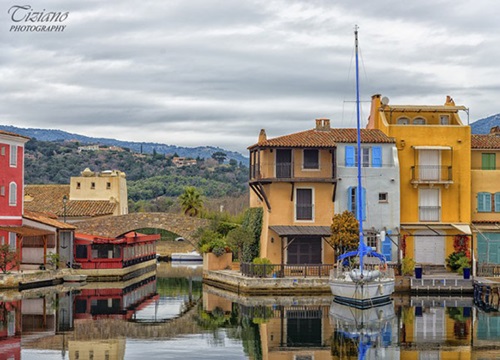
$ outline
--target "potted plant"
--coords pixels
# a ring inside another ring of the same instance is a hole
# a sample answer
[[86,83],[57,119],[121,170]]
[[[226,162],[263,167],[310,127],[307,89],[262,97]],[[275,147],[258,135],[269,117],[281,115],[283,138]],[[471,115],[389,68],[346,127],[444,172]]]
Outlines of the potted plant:
[[402,259],[402,275],[405,276],[412,276],[414,273],[416,262],[413,258],[409,257],[406,257]]

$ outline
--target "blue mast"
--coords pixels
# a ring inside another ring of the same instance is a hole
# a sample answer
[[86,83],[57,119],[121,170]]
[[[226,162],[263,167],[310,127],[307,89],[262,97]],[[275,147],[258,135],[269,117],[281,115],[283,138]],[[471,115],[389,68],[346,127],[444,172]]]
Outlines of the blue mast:
[[359,83],[359,71],[358,48],[358,27],[356,24],[354,28],[355,40],[355,58],[356,80],[356,94],[357,128],[357,173],[358,185],[356,191],[356,216],[359,223],[359,246],[358,248],[360,260],[360,270],[363,275],[363,257],[366,251],[366,247],[364,242],[362,227],[363,215],[362,203],[363,205],[362,197],[363,195],[361,177],[361,142],[360,119],[360,106]]

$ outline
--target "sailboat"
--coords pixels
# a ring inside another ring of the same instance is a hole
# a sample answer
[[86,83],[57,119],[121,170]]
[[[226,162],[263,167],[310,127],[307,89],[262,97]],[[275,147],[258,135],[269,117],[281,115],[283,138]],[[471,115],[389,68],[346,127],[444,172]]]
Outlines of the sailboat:
[[[376,252],[370,247],[366,245],[364,241],[362,225],[363,213],[363,191],[357,191],[356,202],[356,217],[359,223],[359,244],[357,250],[348,252],[339,256],[337,267],[331,271],[330,275],[329,284],[335,301],[341,303],[360,308],[368,308],[388,303],[394,290],[395,279],[393,270],[387,267],[386,259],[384,255]],[[355,25],[355,53],[356,75],[356,96],[357,118],[357,189],[362,189],[361,164],[361,142],[360,119],[359,74],[358,45],[358,27]],[[356,268],[350,269],[344,265],[348,259],[353,257],[356,258],[358,263]]]

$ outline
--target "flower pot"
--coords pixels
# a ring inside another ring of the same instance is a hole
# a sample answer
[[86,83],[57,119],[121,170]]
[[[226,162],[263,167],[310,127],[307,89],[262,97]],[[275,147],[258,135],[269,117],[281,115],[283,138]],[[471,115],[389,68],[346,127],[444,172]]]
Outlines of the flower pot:
[[414,269],[415,273],[415,277],[418,279],[422,279],[422,273],[423,269],[421,267],[417,267]]
[[466,279],[470,279],[470,270],[472,269],[468,268],[464,268],[463,271],[463,278]]

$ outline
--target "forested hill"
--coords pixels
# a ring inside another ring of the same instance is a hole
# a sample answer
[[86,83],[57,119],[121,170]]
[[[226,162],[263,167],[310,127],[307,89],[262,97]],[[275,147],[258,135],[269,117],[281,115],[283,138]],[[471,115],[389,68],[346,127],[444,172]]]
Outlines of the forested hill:
[[86,168],[96,171],[116,169],[125,172],[127,178],[129,199],[133,202],[155,200],[162,198],[177,198],[183,191],[185,186],[196,186],[206,198],[219,198],[228,196],[237,197],[248,192],[248,167],[244,164],[231,159],[228,164],[220,164],[215,160],[211,158],[206,159],[198,158],[196,165],[181,167],[176,167],[172,162],[172,158],[159,153],[151,154],[138,154],[130,151],[114,150],[105,147],[97,151],[78,151],[79,144],[71,141],[39,141],[34,138],[25,144],[25,184],[69,184],[71,176],[78,176]]
[[175,153],[182,157],[201,158],[210,158],[214,152],[224,152],[227,156],[227,160],[233,159],[248,166],[248,158],[238,152],[230,151],[217,147],[207,146],[189,147],[185,147],[148,142],[134,142],[105,138],[95,138],[77,134],[69,133],[64,131],[51,129],[23,128],[19,128],[14,126],[0,125],[0,130],[11,132],[32,138],[42,141],[77,141],[82,145],[95,144],[111,146],[116,146],[129,149],[134,152],[148,154],[157,153],[166,155]]

